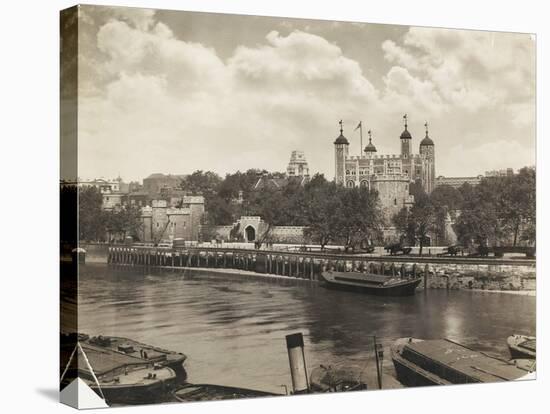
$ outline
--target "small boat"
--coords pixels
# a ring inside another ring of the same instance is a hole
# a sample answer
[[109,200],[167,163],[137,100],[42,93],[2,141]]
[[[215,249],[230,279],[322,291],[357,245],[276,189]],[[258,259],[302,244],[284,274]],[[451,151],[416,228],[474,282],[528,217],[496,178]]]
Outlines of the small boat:
[[532,336],[519,335],[515,334],[507,338],[507,343],[512,359],[536,359],[536,338]]
[[328,288],[359,292],[364,293],[383,296],[407,296],[414,295],[416,289],[421,281],[421,277],[415,277],[407,278],[358,272],[353,271],[349,272],[343,272],[331,270],[324,270],[321,274],[323,281]]
[[310,376],[310,387],[312,392],[338,392],[363,390],[367,390],[367,376],[364,367],[357,365],[340,365],[334,366],[329,366],[321,365],[313,369]]
[[420,386],[494,382],[517,380],[528,375],[529,371],[511,362],[490,356],[484,353],[476,351],[448,339],[426,340],[411,338],[400,338],[391,346],[391,354],[398,380],[406,386]]
[[278,396],[283,395],[268,392],[243,388],[209,384],[187,384],[172,393],[176,401],[185,402],[211,401],[244,398],[254,398],[261,397]]

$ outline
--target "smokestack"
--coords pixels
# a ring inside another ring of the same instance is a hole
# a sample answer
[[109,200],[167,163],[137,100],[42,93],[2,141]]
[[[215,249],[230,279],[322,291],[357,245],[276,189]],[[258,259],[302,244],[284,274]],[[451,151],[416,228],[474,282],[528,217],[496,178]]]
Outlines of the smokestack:
[[294,333],[286,336],[287,349],[288,353],[294,395],[295,394],[309,393],[309,384],[305,359],[303,337],[302,333]]

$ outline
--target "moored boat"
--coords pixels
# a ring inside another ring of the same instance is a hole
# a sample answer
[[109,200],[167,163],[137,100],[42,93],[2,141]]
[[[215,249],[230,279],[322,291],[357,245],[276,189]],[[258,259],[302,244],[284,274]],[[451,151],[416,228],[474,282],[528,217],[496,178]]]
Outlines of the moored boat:
[[325,286],[329,288],[351,291],[383,296],[407,296],[414,295],[416,289],[422,279],[418,277],[405,278],[407,277],[397,277],[358,272],[343,272],[331,270],[324,270],[321,274]]
[[168,350],[150,345],[144,344],[134,340],[122,337],[108,336],[101,336],[89,337],[79,342],[89,344],[109,350],[142,359],[147,362],[172,369],[176,374],[178,382],[184,382],[187,378],[187,374],[183,365],[187,357],[185,354]]
[[515,334],[507,338],[507,343],[512,359],[536,359],[536,338],[532,336],[519,335]]
[[398,380],[406,386],[417,386],[473,383],[496,382],[516,380],[526,376],[529,372],[513,363],[471,349],[448,339],[424,340],[412,338],[400,338],[391,346],[391,354]]
[[104,336],[90,337],[85,334],[69,334],[62,337],[61,358],[63,362],[61,380],[61,386],[64,387],[77,377],[82,380],[110,405],[117,404],[139,404],[161,402],[187,377],[183,364],[186,358],[184,354],[169,351],[125,338]]

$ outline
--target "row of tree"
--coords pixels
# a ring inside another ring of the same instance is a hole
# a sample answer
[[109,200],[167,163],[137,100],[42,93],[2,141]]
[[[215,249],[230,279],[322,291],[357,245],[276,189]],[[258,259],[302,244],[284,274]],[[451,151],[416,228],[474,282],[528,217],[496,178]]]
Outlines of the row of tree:
[[[269,226],[261,238],[268,240],[271,228],[278,225],[306,226],[305,234],[309,241],[324,247],[331,243],[343,244],[348,250],[365,243],[382,242],[382,227],[391,223],[384,223],[377,192],[364,188],[345,188],[327,180],[319,173],[303,186],[296,180],[278,180],[279,186],[264,186],[259,190],[254,188],[260,176],[265,175],[266,171],[250,170],[226,175],[225,179],[212,172],[197,171],[187,176],[180,185],[190,193],[204,195],[206,215],[204,225],[232,225],[241,215],[259,215]],[[470,245],[534,243],[536,223],[535,207],[536,193],[536,176],[534,168],[523,168],[514,176],[484,178],[477,187],[466,184],[457,189],[449,186],[439,186],[428,196],[419,184],[411,184],[411,193],[416,197],[413,207],[403,209],[391,220],[404,242],[419,245],[421,250],[428,243],[445,244],[449,217],[459,243],[466,246]],[[90,187],[76,191],[76,187],[63,187],[61,201],[72,203],[78,198],[79,240],[122,240],[127,236],[138,237],[142,226],[139,208],[130,206],[112,211],[102,211],[102,195],[97,189]],[[269,175],[275,179],[285,177],[281,172]],[[61,211],[72,211],[69,207]]]
[[[258,189],[254,188],[260,177],[266,175],[267,171],[249,170],[243,173],[228,174],[224,179],[210,172],[197,171],[183,179],[182,186],[186,191],[204,194],[205,199],[206,223],[212,225],[231,225],[242,215],[260,215],[268,226],[264,234],[260,235],[260,242],[269,240],[271,228],[278,225],[293,225],[306,227],[306,237],[314,243],[319,244],[324,248],[328,243],[336,242],[345,245],[347,249],[354,248],[360,244],[381,239],[382,216],[379,206],[377,193],[364,188],[347,189],[326,180],[322,174],[316,174],[304,186],[297,180],[279,180],[277,185],[265,185]],[[283,173],[270,173],[268,180],[284,178]]]
[[403,208],[392,220],[401,235],[403,240],[411,244],[419,244],[421,253],[424,245],[430,242],[445,242],[448,217],[454,223],[452,227],[460,244],[464,246],[481,245],[516,245],[521,242],[527,244],[535,244],[536,232],[536,169],[525,167],[515,175],[500,177],[487,177],[482,179],[480,184],[475,186],[465,184],[457,189],[447,185],[439,186],[429,195],[425,194],[420,187],[415,189],[415,204],[410,208]]

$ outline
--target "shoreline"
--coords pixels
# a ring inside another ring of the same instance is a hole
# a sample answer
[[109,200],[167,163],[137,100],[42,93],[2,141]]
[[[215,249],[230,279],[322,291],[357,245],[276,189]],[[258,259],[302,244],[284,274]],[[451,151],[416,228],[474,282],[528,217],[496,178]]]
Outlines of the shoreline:
[[536,297],[536,290],[499,290],[479,289],[457,289],[460,290],[467,290],[479,292],[496,293],[509,294],[523,296]]
[[[196,271],[200,273],[211,273],[231,275],[242,275],[263,278],[270,278],[300,281],[314,283],[319,283],[320,281],[316,279],[310,279],[263,273],[238,269],[226,268],[185,267],[158,266],[154,269],[186,271]],[[532,297],[536,297],[536,290],[506,290],[498,289],[461,288],[457,289],[447,289],[451,290],[470,291],[484,293],[495,293],[515,295]],[[442,288],[428,288],[428,290],[442,290]],[[118,265],[122,267],[128,267],[123,265]],[[418,290],[425,290],[425,288],[421,288]]]

